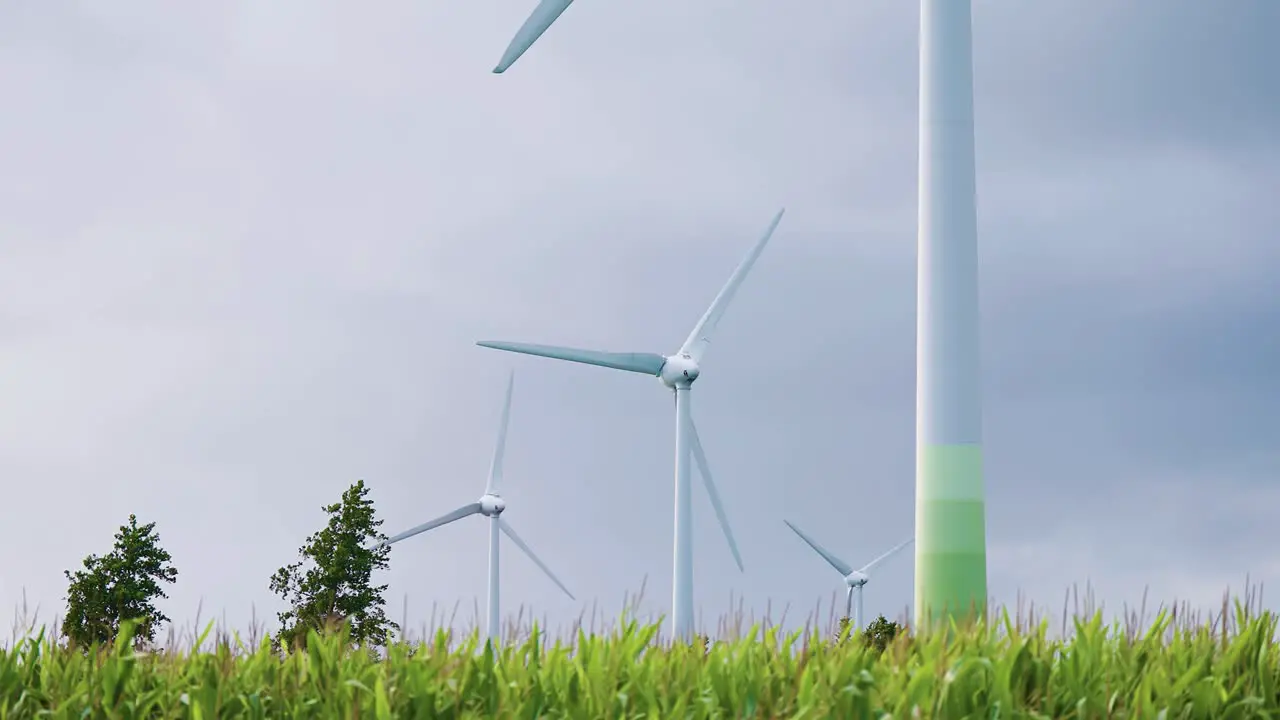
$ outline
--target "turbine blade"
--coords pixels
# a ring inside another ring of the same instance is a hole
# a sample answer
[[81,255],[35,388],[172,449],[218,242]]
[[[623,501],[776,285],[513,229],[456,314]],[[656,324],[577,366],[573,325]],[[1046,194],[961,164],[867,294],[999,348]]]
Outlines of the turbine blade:
[[514,37],[493,72],[500,75],[520,58],[573,2],[573,0],[541,0]]
[[861,573],[868,574],[872,568],[884,561],[904,548],[913,542],[914,538],[904,541],[875,559],[860,569]]
[[665,361],[663,356],[652,353],[619,353],[534,344],[505,342],[501,341],[478,341],[478,346],[599,366],[614,369],[640,373],[657,377]]
[[506,441],[509,422],[514,380],[514,371],[511,371],[509,378],[496,446],[494,452],[485,491],[486,495],[495,493],[503,477],[503,465]]
[[706,457],[697,432],[696,425],[690,417],[689,432],[693,454],[718,521],[725,536],[734,559],[740,571],[744,571],[743,563],[718,492],[711,475]]
[[760,238],[745,259],[741,262],[692,331],[680,349],[680,353],[690,355],[694,361],[700,363],[710,342],[710,338],[738,288],[742,283],[756,261],[779,224],[785,210],[785,207],[776,214],[764,235]]
[[498,521],[499,527],[566,595],[571,599],[577,600],[573,595],[541,559],[537,557],[527,544],[519,537],[508,522],[499,517]]
[[793,531],[834,568],[842,574],[846,576],[853,572],[853,568],[847,563],[837,557],[788,520],[783,520]]
[[444,515],[391,537],[377,546],[389,545],[471,515],[479,513],[481,507],[479,502],[473,502]]

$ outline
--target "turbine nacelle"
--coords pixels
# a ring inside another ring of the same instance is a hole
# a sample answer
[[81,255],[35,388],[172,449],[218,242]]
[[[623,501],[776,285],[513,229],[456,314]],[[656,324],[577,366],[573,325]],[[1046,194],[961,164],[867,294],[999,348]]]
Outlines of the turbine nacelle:
[[860,571],[853,571],[844,578],[847,585],[852,588],[860,587],[866,584],[869,579],[868,575]]
[[667,386],[673,388],[682,385],[686,387],[699,377],[700,371],[697,363],[688,353],[681,353],[666,358],[659,374],[661,381]]
[[479,499],[479,512],[486,517],[498,517],[506,508],[506,503],[501,496],[494,494],[486,494]]

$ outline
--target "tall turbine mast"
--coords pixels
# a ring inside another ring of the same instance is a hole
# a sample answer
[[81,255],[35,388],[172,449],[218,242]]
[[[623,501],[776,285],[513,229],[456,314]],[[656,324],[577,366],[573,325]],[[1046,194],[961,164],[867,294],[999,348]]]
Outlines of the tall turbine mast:
[[920,0],[917,360],[916,524],[915,626],[924,627],[985,612],[987,599],[984,488],[982,469],[976,200],[971,15],[971,0]]

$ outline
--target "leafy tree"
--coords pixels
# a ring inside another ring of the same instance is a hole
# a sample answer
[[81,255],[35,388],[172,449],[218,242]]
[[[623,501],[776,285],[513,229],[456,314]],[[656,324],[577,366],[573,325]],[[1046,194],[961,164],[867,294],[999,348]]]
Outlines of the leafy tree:
[[153,643],[157,626],[170,620],[154,606],[154,600],[167,597],[160,583],[175,583],[179,572],[172,564],[171,555],[161,547],[154,522],[139,526],[136,515],[130,514],[128,523],[115,534],[113,550],[105,556],[90,555],[84,559],[81,570],[64,572],[69,584],[67,595],[68,608],[61,632],[74,645],[85,647],[108,642],[117,636],[122,621],[137,621],[133,637],[137,646]]
[[855,628],[851,628],[852,620],[848,617],[839,618],[837,627],[834,633],[835,640],[839,642],[856,637],[867,647],[873,647],[881,652],[905,629],[901,624],[887,620],[885,616],[881,615],[860,632]]
[[860,637],[864,645],[874,648],[882,653],[894,639],[903,629],[900,624],[888,620],[884,615],[881,615],[863,630]]
[[278,570],[271,578],[270,590],[288,602],[291,608],[277,615],[282,627],[275,641],[282,647],[297,648],[304,644],[309,631],[325,632],[342,623],[349,624],[349,637],[354,642],[385,643],[390,633],[399,629],[384,613],[386,585],[371,585],[372,571],[388,569],[390,546],[376,544],[387,538],[377,530],[384,521],[376,519],[372,500],[367,499],[368,489],[361,479],[345,491],[340,502],[321,508],[329,517],[326,528],[309,536],[299,551],[301,559]]
[[62,633],[72,644],[86,647],[96,643],[105,643],[113,638],[118,627],[118,618],[108,609],[110,581],[107,577],[105,558],[94,555],[90,555],[83,560],[83,570],[78,570],[73,574],[69,571],[64,571],[69,583],[66,599],[68,603],[67,614],[62,624]]

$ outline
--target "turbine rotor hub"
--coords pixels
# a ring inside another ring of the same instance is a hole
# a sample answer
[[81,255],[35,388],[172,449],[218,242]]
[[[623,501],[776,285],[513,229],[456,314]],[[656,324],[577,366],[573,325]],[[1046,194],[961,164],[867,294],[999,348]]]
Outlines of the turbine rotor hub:
[[487,494],[479,500],[481,514],[487,517],[497,517],[506,509],[506,503],[499,495],[493,494]]
[[662,382],[669,387],[675,388],[680,385],[689,385],[698,378],[700,371],[698,364],[689,354],[681,353],[666,358],[659,375]]
[[869,578],[866,574],[858,571],[854,571],[845,578],[847,584],[852,588],[860,587],[866,584]]

